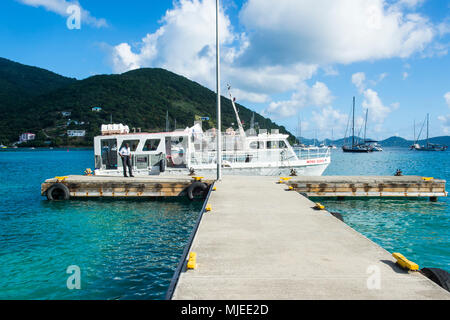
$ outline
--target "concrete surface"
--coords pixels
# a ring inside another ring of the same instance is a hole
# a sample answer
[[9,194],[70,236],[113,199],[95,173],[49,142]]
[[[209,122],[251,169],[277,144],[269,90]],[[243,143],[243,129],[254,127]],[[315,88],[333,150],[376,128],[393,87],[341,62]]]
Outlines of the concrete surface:
[[[212,192],[209,202],[213,211],[205,213],[193,242],[192,251],[197,252],[197,269],[182,272],[172,299],[397,299],[450,299],[450,294],[419,273],[403,271],[395,265],[395,259],[386,251],[325,211],[313,210],[314,203],[294,191],[286,191],[286,185],[276,184],[277,179],[273,177],[255,177],[227,176],[220,182],[216,183],[217,191]],[[380,288],[376,290],[376,282],[371,281],[375,275],[379,270]],[[375,289],[368,289],[368,282],[374,284]]]

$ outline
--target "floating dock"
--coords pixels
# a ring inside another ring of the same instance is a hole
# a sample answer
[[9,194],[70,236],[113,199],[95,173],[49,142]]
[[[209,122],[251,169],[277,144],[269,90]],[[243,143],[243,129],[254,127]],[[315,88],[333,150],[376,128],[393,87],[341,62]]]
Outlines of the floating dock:
[[[289,189],[286,184],[280,184],[272,177],[225,176],[222,181],[215,183],[216,191],[210,191],[204,211],[197,225],[167,294],[167,299],[217,299],[221,300],[244,299],[431,299],[450,299],[448,292],[418,272],[406,271],[400,268],[391,254],[324,210],[314,210],[315,204],[305,197]],[[196,269],[187,269],[188,263]]]
[[293,177],[284,182],[296,191],[309,197],[428,197],[434,201],[439,197],[447,196],[445,189],[446,181],[430,177],[410,176],[323,176],[319,177]]
[[195,182],[201,181],[207,185],[213,184],[213,179],[202,179],[201,177],[183,176],[155,176],[135,177],[105,176],[93,176],[71,175],[69,176],[52,178],[45,181],[41,186],[41,195],[46,196],[49,189],[56,184],[61,184],[68,188],[69,196],[74,198],[109,197],[123,198],[130,197],[176,197],[186,195],[189,187]]

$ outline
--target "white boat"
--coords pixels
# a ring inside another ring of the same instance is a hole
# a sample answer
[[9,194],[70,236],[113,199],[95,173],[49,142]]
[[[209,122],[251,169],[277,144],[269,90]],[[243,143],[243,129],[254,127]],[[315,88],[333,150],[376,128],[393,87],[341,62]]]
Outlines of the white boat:
[[[118,152],[125,144],[129,144],[132,154],[132,167],[134,175],[155,175],[194,174],[204,176],[213,176],[217,170],[217,136],[215,127],[205,132],[201,128],[201,122],[197,122],[193,127],[180,131],[156,133],[129,133],[129,126],[117,125],[102,125],[102,135],[94,138],[95,168],[94,175],[123,175],[123,166]],[[234,102],[230,92],[231,100],[238,126],[238,132],[229,127],[222,135],[222,171],[224,175],[249,175],[272,176],[303,175],[320,176],[331,162],[329,148],[319,148],[305,152],[296,153],[288,141],[288,135],[279,133],[278,129],[273,129],[270,133],[263,129],[256,133],[256,129],[250,129],[245,132]]]

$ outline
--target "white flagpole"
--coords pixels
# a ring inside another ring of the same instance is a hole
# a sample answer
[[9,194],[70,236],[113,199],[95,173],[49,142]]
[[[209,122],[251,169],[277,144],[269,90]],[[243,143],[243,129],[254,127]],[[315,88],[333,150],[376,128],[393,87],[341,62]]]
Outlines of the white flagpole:
[[220,91],[220,55],[219,32],[219,0],[216,0],[216,79],[217,101],[217,180],[222,180],[222,147],[221,126],[221,105],[220,96],[221,98]]

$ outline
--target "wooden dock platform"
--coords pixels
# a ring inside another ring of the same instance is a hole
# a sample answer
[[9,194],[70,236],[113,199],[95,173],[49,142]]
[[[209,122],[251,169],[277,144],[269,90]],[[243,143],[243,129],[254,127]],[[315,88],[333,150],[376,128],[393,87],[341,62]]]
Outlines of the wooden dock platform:
[[446,181],[429,177],[411,176],[323,176],[319,177],[293,177],[284,182],[296,191],[309,197],[429,197],[434,200],[438,197],[448,196],[445,190]]
[[418,272],[407,272],[397,266],[391,254],[324,210],[313,210],[314,203],[296,192],[290,191],[285,184],[280,184],[272,177],[255,177],[227,176],[215,184],[217,191],[212,191],[208,201],[209,210],[203,214],[189,250],[196,253],[195,269],[186,269],[186,261],[181,261],[182,272],[175,275],[173,289],[168,292],[168,299],[217,299],[221,300],[246,299],[450,299],[449,293]]
[[[156,176],[134,177],[106,176],[91,176],[72,175],[64,177],[56,177],[51,179],[47,179],[41,186],[41,195],[46,196],[48,191],[51,186],[57,183],[62,184],[68,188],[70,197],[80,198],[89,197],[115,197],[119,198],[124,197],[176,197],[186,195],[187,189],[196,181],[194,177],[190,176]],[[204,178],[200,181],[209,185],[215,180]]]

